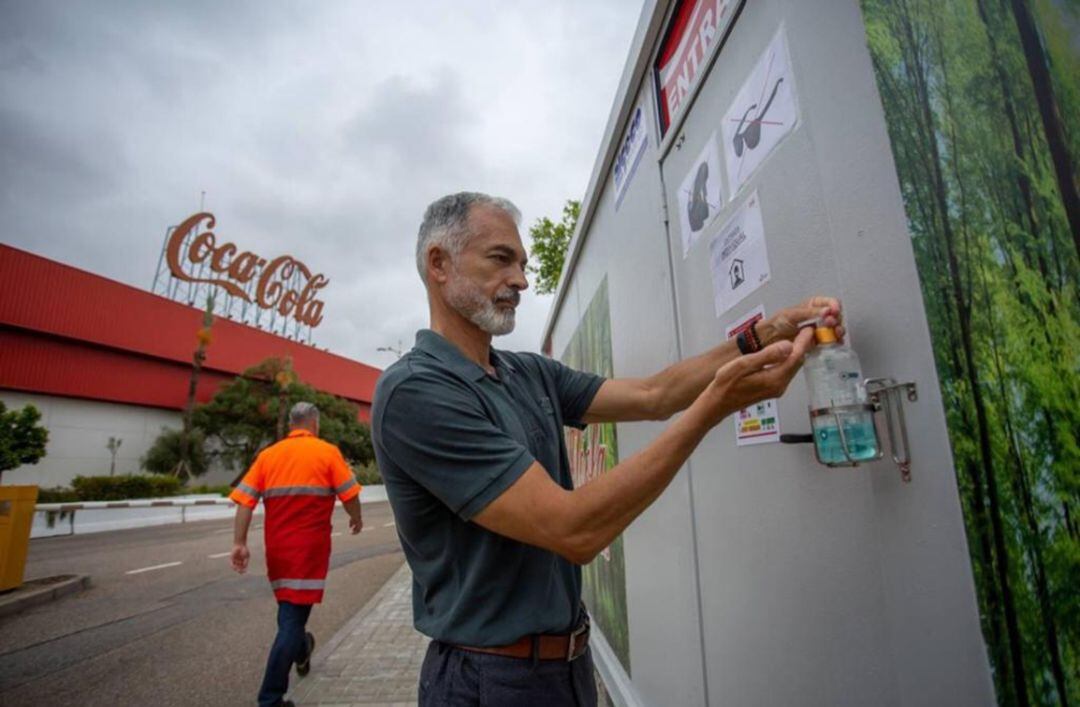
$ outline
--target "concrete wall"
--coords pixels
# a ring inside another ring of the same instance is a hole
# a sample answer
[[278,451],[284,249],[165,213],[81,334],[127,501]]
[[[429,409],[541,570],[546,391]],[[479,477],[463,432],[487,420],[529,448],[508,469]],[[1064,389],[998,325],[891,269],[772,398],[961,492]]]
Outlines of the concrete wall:
[[[987,704],[993,701],[944,417],[912,251],[859,10],[854,1],[747,0],[684,121],[657,147],[654,120],[650,148],[617,212],[604,154],[624,131],[616,119],[609,126],[566,277],[549,328],[552,354],[559,357],[598,284],[608,277],[615,376],[642,376],[723,342],[724,327],[759,304],[770,314],[815,292],[841,296],[865,374],[916,381],[921,399],[907,408],[914,461],[912,483],[903,483],[895,466],[887,459],[855,469],[829,470],[814,463],[809,446],[737,446],[731,419],[712,430],[664,495],[624,534],[633,685],[643,701],[652,704]],[[678,222],[679,186],[753,67],[781,26],[786,34],[800,109],[799,124],[737,195],[726,181],[724,209],[684,259]],[[714,309],[708,242],[755,189],[760,197],[772,280],[719,317]],[[640,32],[612,118],[642,98],[653,101],[651,79],[633,75],[641,54],[651,61],[659,32]],[[778,406],[783,433],[809,430],[805,384],[800,374]],[[654,440],[663,424],[619,424],[621,459]],[[654,25],[670,7],[664,1],[646,9],[641,26]]]
[[3,473],[2,484],[35,484],[43,487],[66,486],[77,475],[109,475],[111,454],[105,445],[112,436],[123,440],[117,455],[115,474],[139,473],[139,461],[164,427],[179,428],[181,424],[180,412],[137,406],[25,393],[0,389],[0,400],[10,409],[32,404],[42,413],[41,424],[50,430],[46,456],[35,465],[25,466]]

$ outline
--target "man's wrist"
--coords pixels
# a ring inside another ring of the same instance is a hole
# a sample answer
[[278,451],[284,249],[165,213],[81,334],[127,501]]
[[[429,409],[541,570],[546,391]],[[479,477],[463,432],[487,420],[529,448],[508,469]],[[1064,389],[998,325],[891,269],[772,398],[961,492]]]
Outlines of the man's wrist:
[[755,323],[754,327],[760,341],[762,348],[766,347],[773,343],[782,339],[779,329],[771,320],[765,320]]

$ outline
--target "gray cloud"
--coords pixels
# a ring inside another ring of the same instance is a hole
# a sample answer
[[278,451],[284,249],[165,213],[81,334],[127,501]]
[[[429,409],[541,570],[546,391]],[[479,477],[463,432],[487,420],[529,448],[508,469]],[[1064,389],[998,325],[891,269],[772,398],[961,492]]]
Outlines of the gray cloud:
[[[289,252],[328,276],[326,320],[315,332],[316,343],[343,355],[383,366],[393,359],[375,348],[412,342],[413,332],[426,322],[426,301],[411,261],[416,231],[424,205],[445,193],[470,188],[508,196],[522,207],[527,225],[541,215],[559,215],[563,201],[584,191],[639,9],[623,0],[490,3],[477,2],[390,4],[339,2],[42,2],[0,4],[0,240],[142,288],[149,289],[165,229],[196,210],[204,190],[220,237],[266,256]],[[536,350],[550,298],[527,296],[519,312],[518,330],[498,345]]]

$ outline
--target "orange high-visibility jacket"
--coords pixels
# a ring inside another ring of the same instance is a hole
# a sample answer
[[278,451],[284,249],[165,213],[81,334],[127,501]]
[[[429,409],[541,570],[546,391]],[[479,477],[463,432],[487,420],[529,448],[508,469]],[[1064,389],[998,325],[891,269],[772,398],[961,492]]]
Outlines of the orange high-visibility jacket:
[[277,600],[300,604],[313,604],[322,601],[331,548],[331,517],[335,504],[335,496],[345,502],[359,495],[362,489],[338,448],[305,430],[294,430],[284,439],[262,451],[229,497],[235,502],[253,509],[262,498],[265,508],[264,537],[268,575]]

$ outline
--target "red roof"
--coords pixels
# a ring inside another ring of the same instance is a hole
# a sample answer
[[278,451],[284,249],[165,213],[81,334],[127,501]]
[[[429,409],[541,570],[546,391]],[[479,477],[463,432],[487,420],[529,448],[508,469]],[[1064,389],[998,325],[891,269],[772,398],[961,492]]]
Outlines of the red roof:
[[[182,410],[186,401],[192,358],[203,311],[0,243],[0,388]],[[246,369],[270,357],[289,357],[301,381],[359,404],[362,417],[367,418],[379,369],[226,319],[215,317],[197,398],[201,402],[208,401],[216,389]]]

